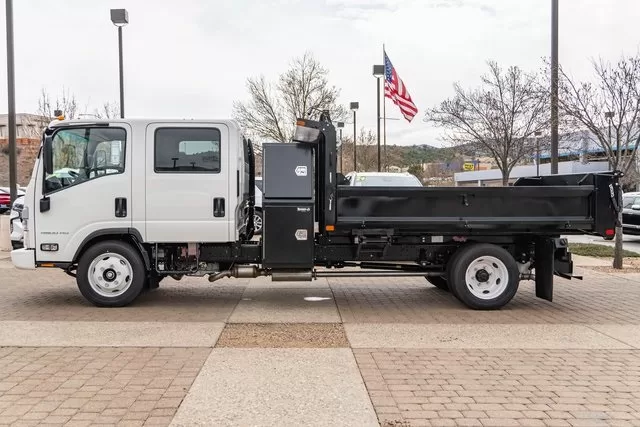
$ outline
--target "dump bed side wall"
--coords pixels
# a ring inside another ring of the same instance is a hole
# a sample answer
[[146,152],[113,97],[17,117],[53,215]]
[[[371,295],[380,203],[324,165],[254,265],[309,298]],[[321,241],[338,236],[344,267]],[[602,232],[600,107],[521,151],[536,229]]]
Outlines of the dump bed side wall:
[[550,179],[530,179],[518,181],[515,186],[507,187],[395,188],[339,186],[338,191],[337,207],[338,219],[337,225],[341,228],[387,227],[392,228],[409,228],[425,232],[438,232],[444,234],[467,232],[509,233],[514,232],[555,234],[593,232],[604,233],[605,228],[613,226],[613,210],[602,194],[615,179],[611,174],[583,174],[576,176],[556,176]]

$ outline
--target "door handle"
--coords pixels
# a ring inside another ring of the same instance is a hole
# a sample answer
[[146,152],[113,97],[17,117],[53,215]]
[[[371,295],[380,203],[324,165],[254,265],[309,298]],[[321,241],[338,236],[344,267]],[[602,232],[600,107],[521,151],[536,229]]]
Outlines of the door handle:
[[214,198],[213,203],[213,213],[214,217],[224,217],[225,215],[225,199],[223,198]]
[[127,215],[127,199],[122,197],[120,197],[115,199],[115,216],[118,217],[126,217]]

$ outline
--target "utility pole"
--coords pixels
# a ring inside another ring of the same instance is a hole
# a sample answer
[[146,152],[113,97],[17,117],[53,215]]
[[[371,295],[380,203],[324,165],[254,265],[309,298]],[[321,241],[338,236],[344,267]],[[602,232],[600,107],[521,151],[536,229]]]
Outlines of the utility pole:
[[551,101],[551,174],[558,174],[558,67],[559,69],[558,60],[558,0],[552,0],[551,23]]
[[124,92],[123,57],[123,34],[122,30],[123,26],[127,25],[129,21],[128,17],[128,13],[126,9],[110,9],[111,22],[118,28],[118,41],[119,63],[119,85],[120,107],[120,117],[124,119]]
[[373,65],[373,74],[376,79],[376,100],[377,108],[376,112],[377,130],[377,171],[380,172],[381,170],[381,131],[380,126],[381,122],[380,105],[380,79],[384,76],[385,70],[384,65]]
[[6,0],[6,32],[7,54],[7,71],[8,93],[8,137],[9,159],[9,175],[10,195],[11,207],[17,196],[17,163],[16,159],[17,155],[16,150],[16,121],[15,98],[15,78],[14,55],[13,13],[12,0]]
[[353,142],[354,146],[353,153],[354,172],[357,172],[357,132],[356,117],[356,113],[359,108],[359,102],[350,102],[350,108],[353,112]]

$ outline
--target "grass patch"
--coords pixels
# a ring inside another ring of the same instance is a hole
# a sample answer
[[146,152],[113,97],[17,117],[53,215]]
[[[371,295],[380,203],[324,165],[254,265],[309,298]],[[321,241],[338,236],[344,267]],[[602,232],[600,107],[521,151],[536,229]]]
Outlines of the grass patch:
[[[594,257],[603,257],[612,258],[614,255],[614,247],[612,246],[596,244],[589,244],[577,243],[575,244],[570,244],[569,247],[571,253],[578,255]],[[626,250],[623,250],[623,257],[640,257],[640,253],[635,252]]]

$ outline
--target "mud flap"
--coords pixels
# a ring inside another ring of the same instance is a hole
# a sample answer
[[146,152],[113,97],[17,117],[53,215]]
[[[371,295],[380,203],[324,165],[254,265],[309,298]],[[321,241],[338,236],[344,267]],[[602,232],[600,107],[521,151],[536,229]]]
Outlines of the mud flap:
[[553,280],[554,272],[555,244],[553,239],[545,238],[537,238],[535,244],[535,275],[536,297],[544,299],[548,301],[552,301],[553,295]]

